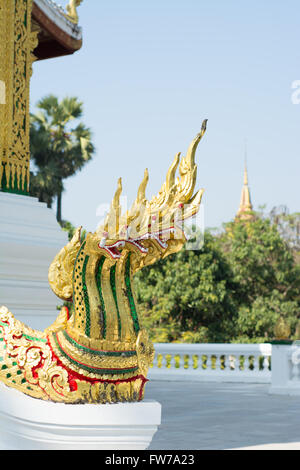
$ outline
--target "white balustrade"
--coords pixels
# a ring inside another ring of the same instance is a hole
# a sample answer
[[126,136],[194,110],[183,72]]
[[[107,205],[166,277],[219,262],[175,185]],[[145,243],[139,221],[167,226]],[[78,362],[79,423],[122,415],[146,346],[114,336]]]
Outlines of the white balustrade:
[[271,383],[271,373],[270,360],[272,353],[272,344],[202,344],[156,343],[154,346],[156,351],[154,361],[149,373],[149,378],[153,380],[166,380],[170,381],[185,380],[228,382]]

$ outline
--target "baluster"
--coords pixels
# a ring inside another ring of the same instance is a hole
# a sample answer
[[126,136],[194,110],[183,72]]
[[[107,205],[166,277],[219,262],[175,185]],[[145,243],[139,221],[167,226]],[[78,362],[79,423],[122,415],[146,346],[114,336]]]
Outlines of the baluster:
[[229,368],[232,370],[236,370],[236,364],[237,358],[235,356],[231,355],[229,357]]
[[251,362],[250,360],[250,356],[244,356],[244,372],[248,372],[250,369]]
[[167,363],[168,363],[167,361],[166,354],[163,354],[162,357],[161,363],[161,367],[162,369],[166,369],[167,367]]
[[183,352],[180,356],[180,367],[183,371],[185,367],[185,355]]
[[168,352],[165,356],[165,367],[169,370],[171,366],[170,365],[172,357],[173,356],[169,353]]
[[220,354],[216,354],[215,357],[216,355],[215,369],[216,371],[220,371],[221,369],[221,358]]
[[263,371],[268,371],[269,369],[269,358],[268,356],[264,356],[262,366]]
[[199,354],[198,361],[198,369],[203,370],[205,370],[206,358],[206,356],[201,354],[200,356]]
[[169,362],[170,366],[170,368],[174,370],[176,367],[176,359],[175,355],[176,356],[175,354],[171,354],[171,358]]
[[183,358],[184,362],[184,369],[189,369],[190,367],[190,355],[185,354]]
[[260,371],[259,360],[260,356],[257,354],[254,355],[253,366],[253,372],[258,372]]
[[162,365],[163,355],[160,353],[157,354],[157,360],[156,358],[157,364],[157,366],[160,370],[162,367]]
[[177,353],[176,356],[176,368],[178,369],[182,368],[182,358],[180,353]]
[[182,357],[180,353],[177,353],[176,356],[174,354],[174,358],[176,369],[177,370],[182,369],[183,363]]
[[209,352],[207,355],[207,359],[206,363],[207,367],[207,370],[210,371],[212,370],[212,360],[211,355]]

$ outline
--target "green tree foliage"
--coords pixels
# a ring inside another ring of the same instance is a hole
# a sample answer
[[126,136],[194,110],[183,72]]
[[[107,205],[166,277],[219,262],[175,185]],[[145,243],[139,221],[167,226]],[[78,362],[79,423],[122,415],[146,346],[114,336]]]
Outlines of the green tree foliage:
[[281,237],[276,225],[272,225],[269,219],[264,219],[258,218],[251,223],[237,222],[230,223],[226,225],[225,234],[221,236],[219,241],[228,261],[231,265],[235,281],[239,284],[241,297],[240,302],[251,304],[257,297],[268,295],[277,289],[287,301],[292,298],[299,289],[298,283],[299,279],[296,272],[298,269],[295,263],[292,251],[282,237]]
[[300,267],[295,261],[293,250],[288,241],[282,237],[277,224],[268,219],[258,218],[250,223],[236,222],[227,224],[225,233],[220,239],[220,243],[231,266],[235,282],[240,286],[237,295],[237,302],[239,306],[237,324],[237,340],[248,339],[253,340],[272,339],[274,334],[274,328],[280,316],[284,317],[293,332],[300,314]]
[[267,296],[263,296],[257,297],[251,305],[241,304],[239,308],[237,320],[237,342],[247,342],[251,341],[260,342],[273,339],[274,337],[274,328],[280,317],[284,318],[286,324],[287,324],[291,327],[291,331],[295,332],[298,323],[299,309],[299,302],[291,300],[286,300],[282,294],[279,291],[275,290]]
[[236,310],[232,293],[235,289],[231,268],[213,237],[207,233],[203,249],[196,251],[182,250],[181,252],[142,270],[136,277],[136,286],[141,313],[146,327],[151,331],[152,337],[155,341],[166,342],[172,341],[205,342],[230,340],[231,334],[231,327]]
[[277,227],[279,232],[283,238],[292,249],[293,251],[294,257],[297,263],[300,263],[300,213],[298,212],[290,214],[288,208],[285,206],[281,206],[277,207],[274,207],[270,213],[269,216],[271,220]]
[[257,217],[251,222],[236,221],[226,224],[222,233],[216,236],[206,233],[203,249],[196,251],[183,251],[140,272],[136,280],[137,290],[145,325],[149,328],[154,341],[207,342],[251,342],[271,340],[274,336],[274,328],[280,316],[285,318],[294,336],[299,325],[300,311],[300,267],[294,255],[293,247],[282,236],[277,224],[269,219]]
[[64,190],[64,180],[72,176],[84,166],[92,157],[95,150],[91,140],[91,131],[83,123],[78,121],[82,117],[83,107],[82,103],[75,97],[65,98],[60,102],[54,95],[49,95],[39,101],[37,106],[39,111],[35,114],[31,114],[31,154],[33,163],[37,169],[37,173],[32,172],[31,177],[31,184],[30,195],[38,197],[41,202],[46,202],[50,208],[55,197],[57,201],[57,220],[62,223],[62,194]]

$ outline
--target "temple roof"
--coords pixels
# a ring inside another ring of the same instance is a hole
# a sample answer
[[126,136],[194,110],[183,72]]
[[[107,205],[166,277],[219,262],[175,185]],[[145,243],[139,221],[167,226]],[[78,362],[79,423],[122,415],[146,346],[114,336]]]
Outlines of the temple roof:
[[32,27],[33,31],[39,31],[38,36],[39,44],[35,50],[34,53],[38,60],[47,59],[72,54],[81,48],[82,44],[82,29],[70,17],[61,6],[58,6],[53,0],[33,0],[32,19]]

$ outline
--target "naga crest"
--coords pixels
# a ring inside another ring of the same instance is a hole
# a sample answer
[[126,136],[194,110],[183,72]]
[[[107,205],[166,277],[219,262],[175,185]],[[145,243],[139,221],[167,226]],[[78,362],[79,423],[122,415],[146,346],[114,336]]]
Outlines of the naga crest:
[[[157,196],[148,201],[145,194],[148,180],[147,169],[135,200],[130,210],[123,214],[120,205],[122,187],[121,178],[104,224],[93,233],[88,233],[85,239],[81,241],[81,228],[78,228],[73,238],[55,258],[49,269],[49,283],[55,294],[62,300],[73,302],[70,311],[64,307],[54,324],[43,332],[33,331],[20,322],[3,306],[0,310],[0,381],[33,397],[52,401],[70,403],[107,403],[142,400],[148,371],[154,356],[153,346],[141,324],[132,282],[133,275],[140,269],[181,249],[187,240],[183,230],[183,221],[197,213],[204,190],[194,193],[197,173],[195,158],[196,149],[206,130],[206,120],[200,132],[191,144],[185,158],[177,154],[167,174],[166,179]],[[180,175],[176,178],[177,168]]]

